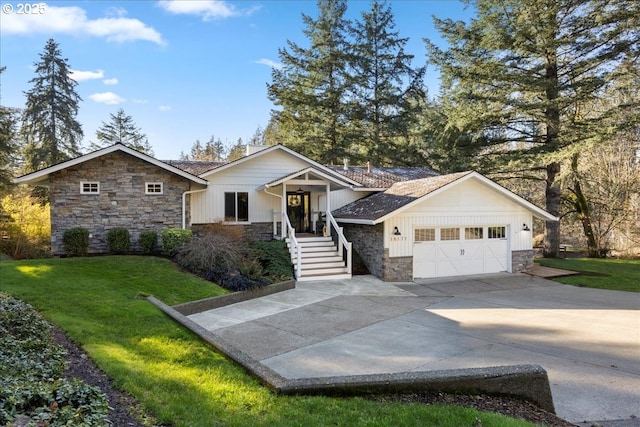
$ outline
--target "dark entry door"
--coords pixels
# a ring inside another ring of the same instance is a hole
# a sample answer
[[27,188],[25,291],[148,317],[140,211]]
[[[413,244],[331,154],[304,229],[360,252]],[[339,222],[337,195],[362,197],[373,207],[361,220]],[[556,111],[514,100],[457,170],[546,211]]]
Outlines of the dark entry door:
[[310,197],[310,192],[292,192],[287,194],[287,214],[293,228],[295,229],[296,233],[306,233],[311,232],[311,220]]

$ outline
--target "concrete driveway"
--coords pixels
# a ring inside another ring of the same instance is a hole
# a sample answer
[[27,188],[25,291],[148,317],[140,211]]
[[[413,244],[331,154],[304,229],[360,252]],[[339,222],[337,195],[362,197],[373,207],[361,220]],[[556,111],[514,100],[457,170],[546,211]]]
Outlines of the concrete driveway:
[[188,317],[214,334],[232,343],[239,349],[286,378],[299,378],[469,368],[524,364],[538,364],[547,370],[557,415],[573,423],[608,421],[608,425],[640,426],[640,352],[640,294],[572,287],[525,274],[499,274],[405,283],[384,283],[371,276],[357,276],[353,279],[340,281],[298,282],[295,289],[192,315]]

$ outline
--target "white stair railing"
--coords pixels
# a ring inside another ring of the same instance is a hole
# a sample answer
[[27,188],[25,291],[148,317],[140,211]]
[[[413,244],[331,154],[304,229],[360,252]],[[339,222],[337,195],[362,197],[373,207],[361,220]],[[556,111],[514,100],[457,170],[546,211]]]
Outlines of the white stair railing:
[[326,223],[328,230],[328,235],[330,236],[334,235],[331,232],[332,228],[335,229],[337,237],[338,243],[337,241],[338,252],[340,256],[343,256],[345,249],[346,251],[346,265],[348,274],[352,274],[352,243],[348,241],[344,235],[343,231],[343,227],[339,227],[331,213],[327,211],[325,215],[326,215]]
[[284,212],[282,215],[283,220],[283,224],[285,228],[285,235],[289,237],[290,241],[290,250],[292,255],[295,254],[296,260],[294,267],[295,278],[297,279],[301,276],[302,260],[302,248],[297,239],[295,235],[295,230],[292,226],[288,217]]

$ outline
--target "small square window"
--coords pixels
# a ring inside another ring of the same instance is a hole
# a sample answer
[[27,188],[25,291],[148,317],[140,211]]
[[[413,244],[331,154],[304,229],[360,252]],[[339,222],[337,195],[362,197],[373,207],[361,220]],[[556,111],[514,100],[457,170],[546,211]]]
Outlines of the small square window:
[[249,218],[248,211],[248,192],[230,192],[224,194],[225,198],[225,221],[232,222],[248,222]]
[[441,228],[440,231],[440,240],[443,241],[460,240],[460,229],[458,228]]
[[466,227],[465,230],[465,240],[474,240],[483,239],[483,228],[481,227]]
[[491,239],[505,239],[506,237],[506,227],[488,227],[488,238]]
[[161,182],[147,182],[145,185],[145,194],[163,194],[163,183]]
[[100,192],[100,183],[98,182],[88,182],[84,181],[80,183],[80,190],[81,194],[99,194]]
[[433,228],[419,228],[414,230],[414,238],[415,242],[435,241],[435,229]]

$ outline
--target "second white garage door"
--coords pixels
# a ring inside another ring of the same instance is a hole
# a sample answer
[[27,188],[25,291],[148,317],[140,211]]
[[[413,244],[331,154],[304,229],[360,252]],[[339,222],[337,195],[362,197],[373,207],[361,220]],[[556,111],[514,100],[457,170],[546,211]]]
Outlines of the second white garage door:
[[465,227],[415,228],[414,233],[413,260],[413,278],[445,277],[450,276],[480,274],[507,271],[507,256],[508,244],[505,226],[475,226],[471,227]]

